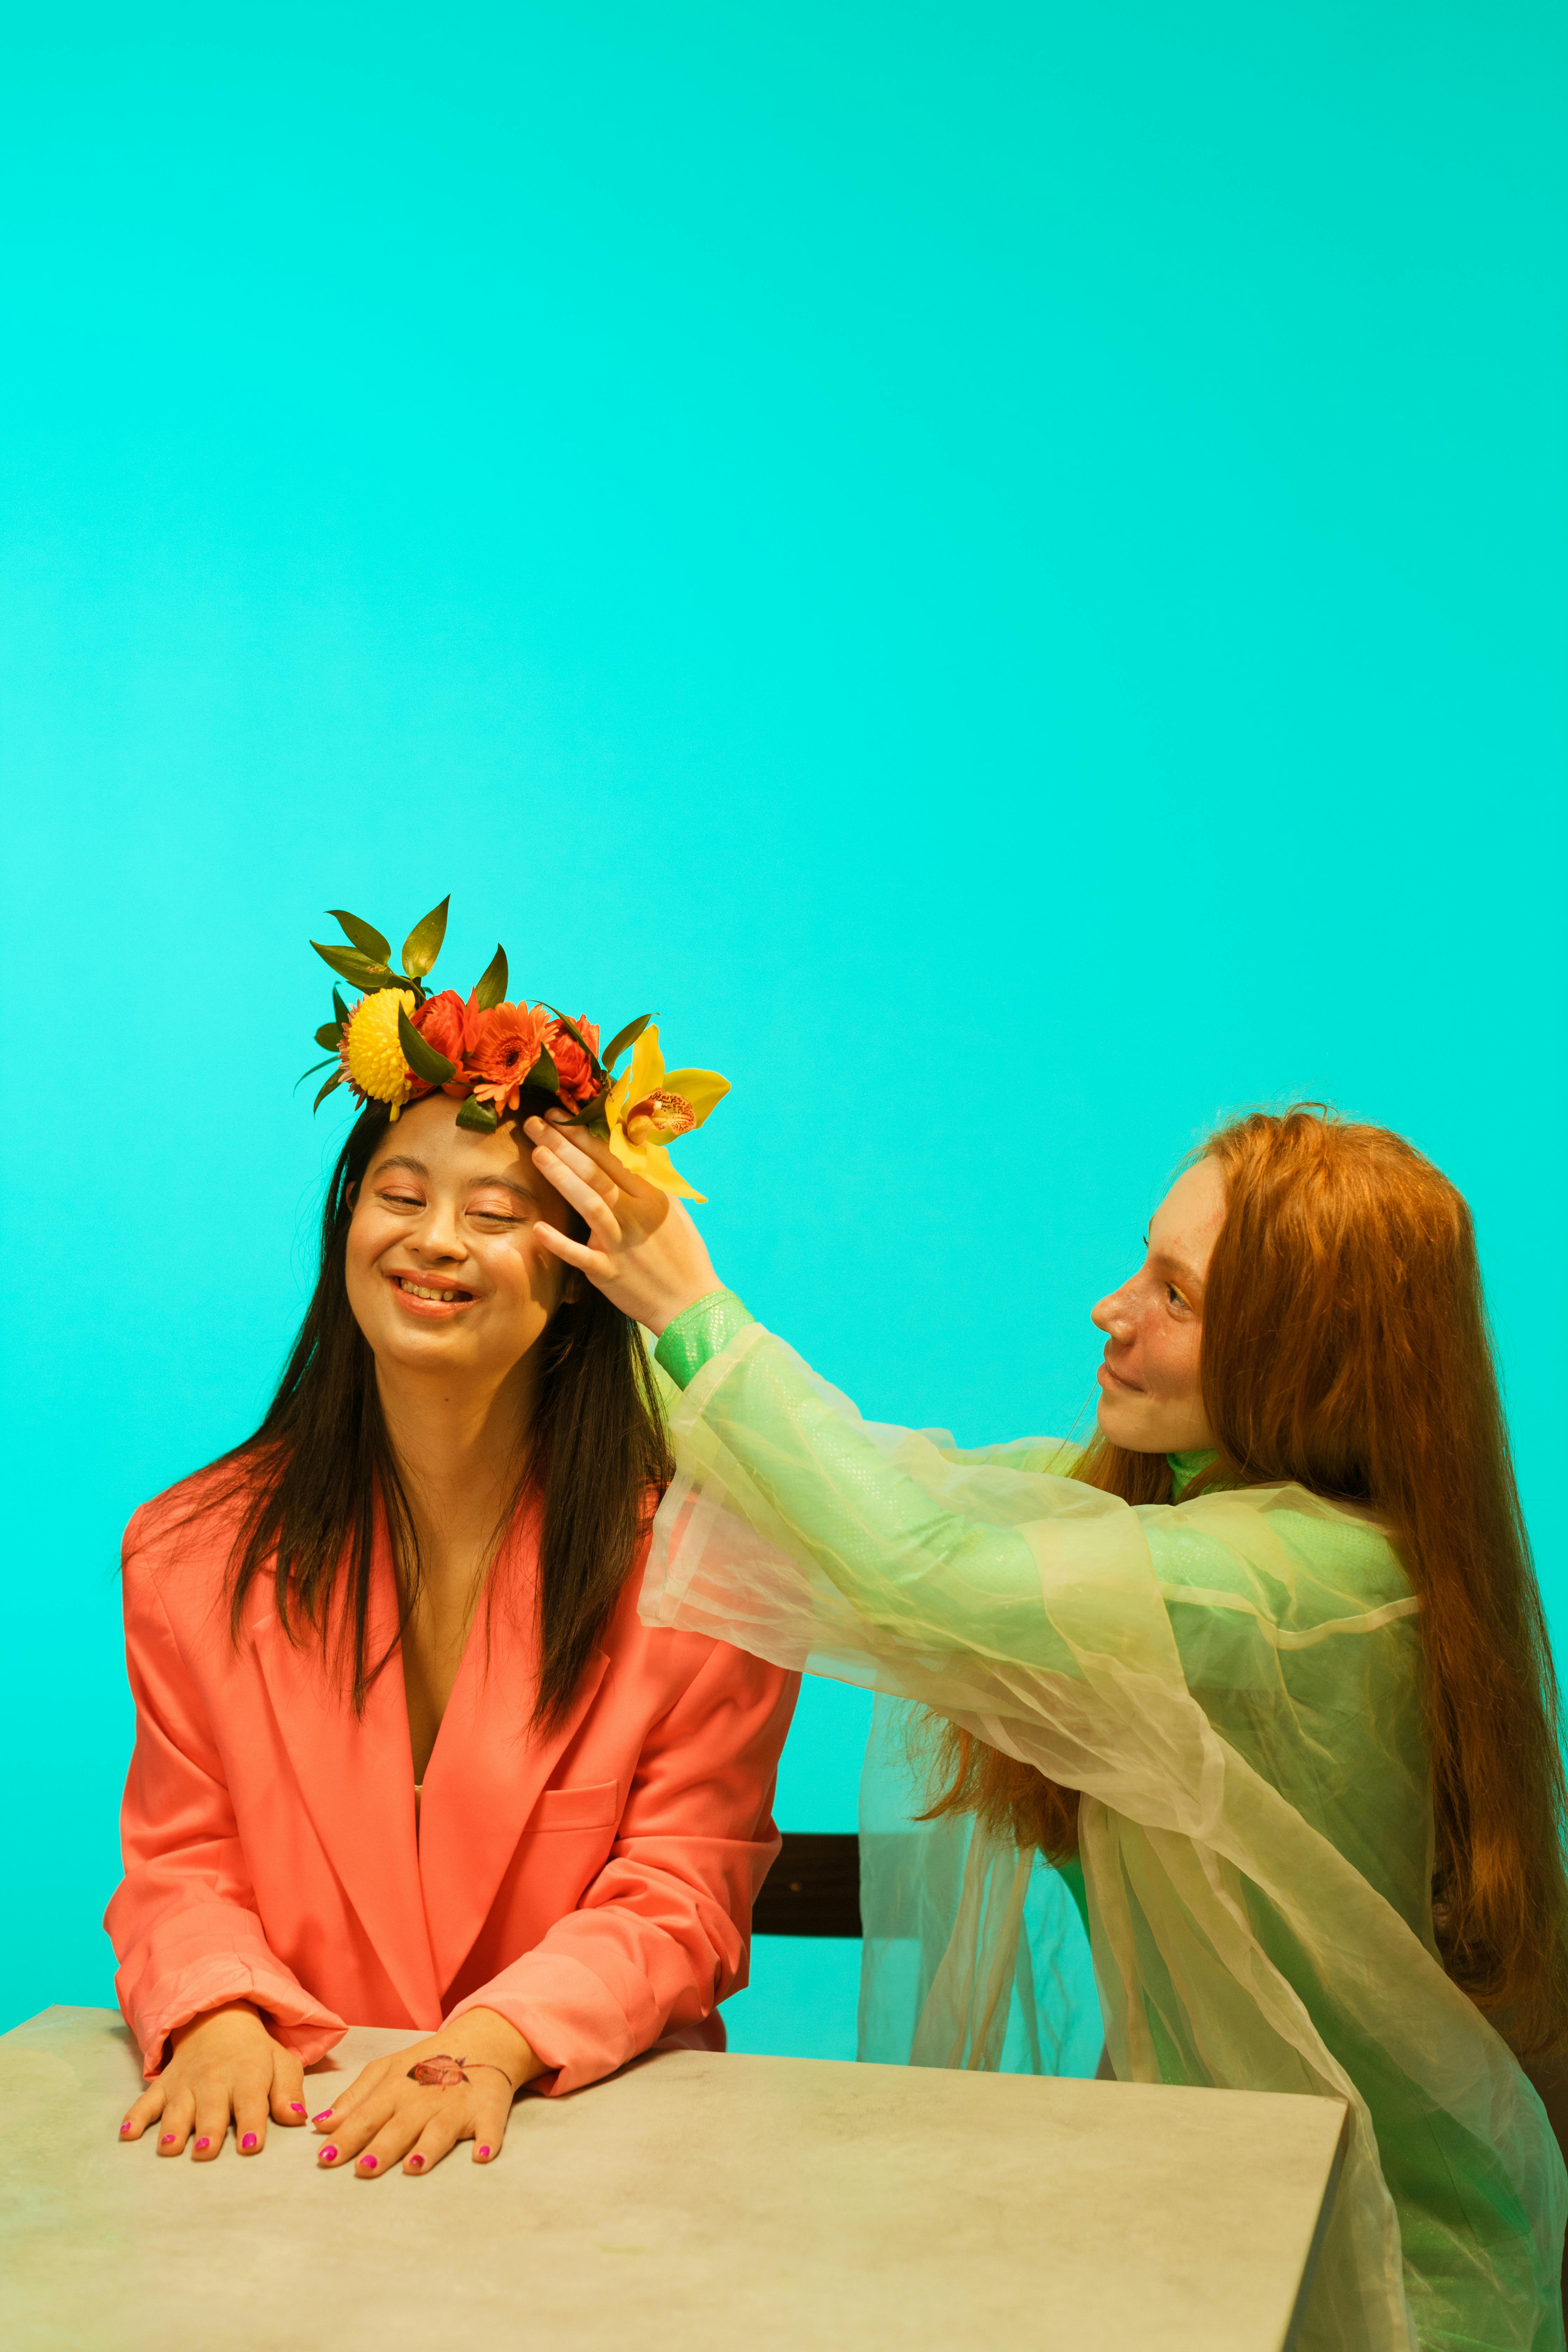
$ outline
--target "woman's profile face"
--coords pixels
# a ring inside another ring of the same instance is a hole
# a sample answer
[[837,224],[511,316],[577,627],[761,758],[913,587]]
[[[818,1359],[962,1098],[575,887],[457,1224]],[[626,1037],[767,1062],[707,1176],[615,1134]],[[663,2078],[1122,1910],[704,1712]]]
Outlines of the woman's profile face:
[[380,1365],[499,1383],[534,1346],[562,1299],[568,1271],[533,1238],[542,1221],[567,1230],[570,1213],[557,1193],[534,1172],[531,1148],[510,1124],[486,1135],[456,1125],[458,1105],[437,1092],[411,1107],[384,1135],[357,1191],[347,1240],[346,1277],[351,1307]]
[[1100,1372],[1099,1428],[1110,1442],[1131,1452],[1164,1454],[1210,1449],[1215,1442],[1205,1414],[1199,1382],[1204,1292],[1208,1265],[1226,1209],[1219,1164],[1206,1158],[1182,1173],[1151,1222],[1144,1263],[1136,1274],[1092,1309],[1092,1320],[1108,1337]]

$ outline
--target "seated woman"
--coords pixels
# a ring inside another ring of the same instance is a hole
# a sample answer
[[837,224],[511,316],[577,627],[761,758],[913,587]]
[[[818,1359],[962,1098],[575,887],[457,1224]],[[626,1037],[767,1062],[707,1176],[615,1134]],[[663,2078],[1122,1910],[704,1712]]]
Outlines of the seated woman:
[[1455,1188],[1398,1137],[1301,1109],[1248,1118],[1213,1135],[1152,1219],[1143,1266],[1093,1313],[1106,1337],[1097,1439],[1084,1454],[1036,1440],[977,1453],[865,1423],[721,1288],[691,1221],[586,1132],[529,1122],[538,1166],[584,1216],[586,1243],[552,1229],[544,1246],[659,1334],[659,1360],[686,1392],[673,1423],[679,1470],[657,1526],[644,1613],[915,1701],[944,1719],[950,1775],[935,1801],[983,1821],[942,1991],[957,2029],[946,2063],[985,2062],[987,2012],[1019,1915],[984,1878],[998,1843],[1080,1864],[1110,2060],[1121,2079],[1338,2095],[1350,2109],[1348,2153],[1300,2341],[1320,2347],[1561,2347],[1560,2279],[1568,2179],[1544,2110],[1517,2059],[1568,2045],[1568,1912],[1554,1679],[1490,1360],[1470,1218]]
[[[540,1244],[543,1229],[584,1230],[538,1171],[516,1119],[531,1104],[573,1107],[606,1084],[595,1029],[506,1002],[502,957],[468,1001],[423,994],[440,922],[416,930],[395,985],[380,936],[348,919],[358,950],[322,951],[369,992],[324,1033],[363,1105],[327,1192],[318,1281],[288,1369],[258,1433],[233,1454],[138,1511],[124,1543],[124,1611],[137,1732],[122,1815],[125,1875],[108,1909],[122,2008],[150,2083],[120,2127],[128,2141],[155,2127],[162,2154],[216,2158],[231,2117],[239,2149],[259,2151],[269,2125],[305,2122],[303,2074],[353,2023],[407,2028],[411,2046],[367,2069],[318,2117],[322,2167],[425,2173],[465,2138],[480,2162],[500,2153],[515,2091],[564,2092],[601,2077],[667,2035],[721,2050],[718,2002],[745,1981],[751,1906],[778,1847],[769,1809],[797,1678],[706,1636],[651,1633],[636,1615],[637,1572],[670,1465],[658,1398],[637,1327]],[[679,1184],[660,1149],[640,1162]]]

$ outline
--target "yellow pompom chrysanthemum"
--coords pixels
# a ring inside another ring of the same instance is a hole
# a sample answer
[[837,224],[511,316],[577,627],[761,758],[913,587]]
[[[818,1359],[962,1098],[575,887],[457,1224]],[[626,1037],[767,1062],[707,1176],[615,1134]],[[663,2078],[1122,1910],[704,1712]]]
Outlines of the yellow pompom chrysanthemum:
[[351,1080],[365,1097],[389,1104],[394,1120],[409,1095],[411,1076],[399,1038],[398,1011],[412,1014],[416,1004],[413,991],[386,989],[366,995],[353,1011],[342,1045],[342,1059]]

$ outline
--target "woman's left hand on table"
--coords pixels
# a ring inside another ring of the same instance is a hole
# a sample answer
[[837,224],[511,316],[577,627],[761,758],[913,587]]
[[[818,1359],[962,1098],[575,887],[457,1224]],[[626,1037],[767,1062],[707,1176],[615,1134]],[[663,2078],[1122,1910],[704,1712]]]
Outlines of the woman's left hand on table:
[[[496,2011],[481,2010],[465,2013],[447,2029],[365,2066],[341,2097],[311,2118],[325,2142],[317,2161],[323,2169],[351,2169],[360,2178],[374,2179],[397,2166],[415,2177],[428,2172],[462,2140],[472,2142],[474,2162],[492,2162],[503,2143],[515,2091],[544,2069],[524,2037]],[[442,2087],[410,2079],[410,2070],[420,2064],[442,2073],[436,2061],[466,2061],[467,2079]]]

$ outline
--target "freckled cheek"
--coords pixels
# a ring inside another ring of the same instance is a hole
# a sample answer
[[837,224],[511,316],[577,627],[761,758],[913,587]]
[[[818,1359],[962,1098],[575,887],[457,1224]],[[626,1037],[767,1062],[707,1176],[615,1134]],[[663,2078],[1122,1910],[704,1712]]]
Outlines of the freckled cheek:
[[1148,1333],[1145,1359],[1147,1376],[1145,1384],[1153,1394],[1171,1399],[1184,1398],[1195,1391],[1198,1377],[1199,1343],[1197,1332],[1191,1327],[1173,1328],[1168,1325],[1163,1331]]
[[1157,1316],[1151,1313],[1146,1301],[1141,1301],[1133,1313],[1133,1349],[1136,1354],[1132,1378],[1153,1397],[1159,1397],[1168,1384],[1168,1359],[1171,1355],[1171,1335]]

